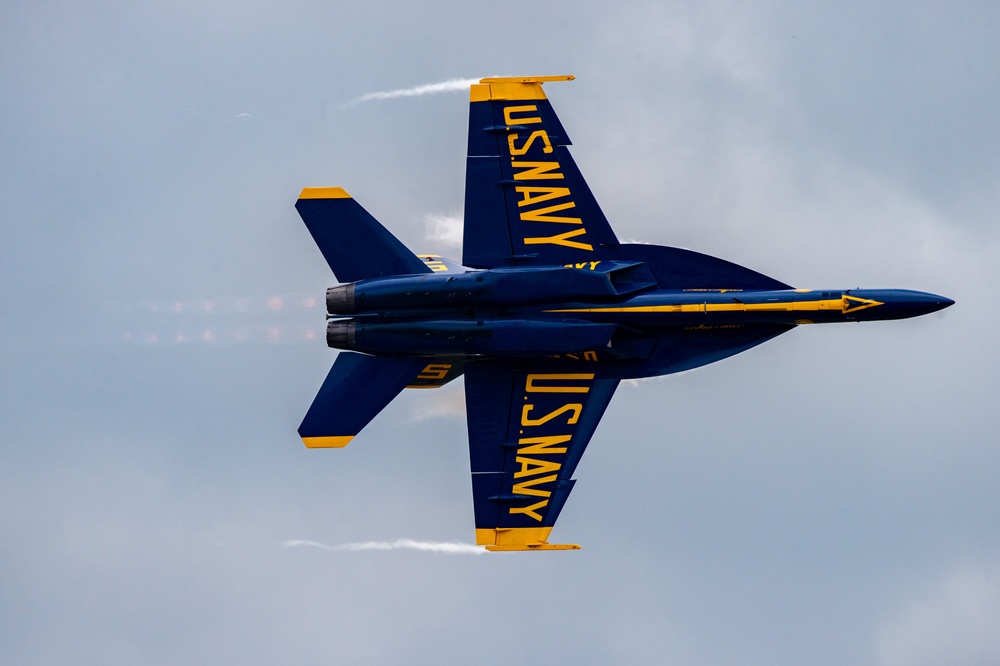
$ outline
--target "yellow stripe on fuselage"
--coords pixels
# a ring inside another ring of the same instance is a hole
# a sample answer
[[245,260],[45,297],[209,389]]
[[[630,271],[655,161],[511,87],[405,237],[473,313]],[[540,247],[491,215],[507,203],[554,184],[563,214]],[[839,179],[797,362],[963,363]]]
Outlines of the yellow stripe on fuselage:
[[[883,304],[876,301],[866,301],[865,305],[848,307],[843,298],[806,301],[791,301],[752,303],[733,302],[729,303],[697,303],[666,305],[582,308],[574,308],[546,310],[551,313],[700,313],[723,312],[796,312],[839,311],[843,313]],[[863,299],[852,299],[856,302]]]

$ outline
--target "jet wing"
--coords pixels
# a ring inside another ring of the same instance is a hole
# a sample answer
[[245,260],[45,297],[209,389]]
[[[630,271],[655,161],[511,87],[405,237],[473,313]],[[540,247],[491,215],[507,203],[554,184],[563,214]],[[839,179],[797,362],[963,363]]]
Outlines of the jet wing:
[[572,475],[618,385],[618,379],[600,379],[585,361],[568,366],[546,360],[526,363],[487,360],[466,365],[466,398],[477,543],[491,550],[535,550],[574,549],[580,546],[548,544],[548,536],[574,484]]
[[570,140],[542,90],[542,84],[547,81],[572,80],[572,76],[551,77],[489,78],[471,86],[469,139],[467,165],[463,265],[485,269],[529,263],[551,265],[578,264],[602,259],[601,246],[618,245],[617,239],[568,150]]

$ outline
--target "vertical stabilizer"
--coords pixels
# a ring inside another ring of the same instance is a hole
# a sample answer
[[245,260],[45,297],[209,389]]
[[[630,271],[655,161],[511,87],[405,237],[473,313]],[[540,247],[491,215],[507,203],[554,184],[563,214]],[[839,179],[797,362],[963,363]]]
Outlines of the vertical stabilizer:
[[306,446],[310,448],[343,448],[409,384],[413,381],[427,364],[427,359],[378,357],[342,352],[338,356],[298,430]]
[[384,227],[343,189],[338,187],[303,189],[296,204],[296,208],[338,281],[346,283],[368,278],[432,272],[430,268]]

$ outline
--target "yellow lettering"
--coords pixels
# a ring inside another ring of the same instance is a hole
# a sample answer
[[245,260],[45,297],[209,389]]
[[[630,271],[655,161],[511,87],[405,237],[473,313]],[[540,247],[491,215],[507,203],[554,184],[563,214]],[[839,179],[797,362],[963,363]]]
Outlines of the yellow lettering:
[[589,392],[589,386],[568,386],[564,385],[548,386],[543,386],[537,385],[538,382],[549,381],[589,381],[593,380],[595,375],[592,373],[559,373],[555,374],[548,373],[544,374],[528,374],[526,379],[525,392],[550,393],[585,393]]
[[524,105],[522,106],[509,106],[504,108],[504,117],[506,126],[515,125],[537,124],[542,122],[541,118],[537,116],[529,117],[523,117],[515,118],[513,114],[518,113],[533,112],[537,113],[537,105]]
[[574,248],[587,251],[594,251],[591,244],[568,240],[569,239],[586,233],[586,229],[582,228],[573,230],[549,237],[540,237],[524,238],[525,245],[542,244],[551,244]]
[[540,138],[544,143],[543,153],[550,154],[553,150],[550,140],[545,130],[538,130],[531,133],[523,145],[519,148],[515,146],[515,141],[519,138],[519,134],[514,134],[508,135],[508,145],[510,154],[520,156],[526,154],[536,139]]
[[557,475],[553,474],[548,476],[524,481],[513,485],[512,491],[514,494],[527,495],[542,497],[551,497],[551,491],[535,488],[534,486],[556,481]]
[[[570,441],[572,435],[556,435],[554,436],[549,436],[529,438],[520,438],[518,443],[521,448],[517,449],[519,454],[545,455],[553,455],[567,452],[567,448],[552,446],[558,444],[563,444]],[[524,446],[529,444],[532,446]]]
[[542,521],[542,516],[535,511],[549,504],[547,499],[526,507],[512,507],[508,510],[511,515],[516,514],[521,514],[526,515],[540,522]]
[[588,361],[592,361],[597,362],[598,358],[596,351],[584,351],[584,360]]
[[439,255],[417,255],[433,272],[444,272],[449,271],[447,267],[440,259]]
[[559,223],[570,224],[582,224],[581,218],[553,217],[547,215],[551,213],[576,207],[575,202],[568,202],[534,210],[526,211],[520,213],[520,218],[522,221]]
[[522,199],[517,203],[519,207],[543,202],[548,200],[570,196],[570,188],[518,186],[514,190],[522,195]]
[[591,261],[590,264],[590,270],[595,270],[597,265],[601,262],[599,261]]
[[[568,418],[567,424],[576,424],[581,414],[583,406],[579,403],[564,404],[563,406],[537,419],[529,418],[529,414],[535,406],[531,404],[525,404],[522,411],[521,426],[539,426],[568,411],[574,412],[572,416]],[[567,356],[575,358],[572,354]]]
[[428,364],[417,378],[420,379],[444,379],[453,365],[449,364]]
[[512,167],[516,169],[524,169],[514,174],[514,180],[564,179],[563,173],[557,172],[560,167],[559,162],[518,162],[512,160]]
[[518,456],[515,461],[521,465],[521,470],[514,473],[514,478],[519,478],[536,475],[549,472],[557,472],[561,467],[561,463],[533,458]]

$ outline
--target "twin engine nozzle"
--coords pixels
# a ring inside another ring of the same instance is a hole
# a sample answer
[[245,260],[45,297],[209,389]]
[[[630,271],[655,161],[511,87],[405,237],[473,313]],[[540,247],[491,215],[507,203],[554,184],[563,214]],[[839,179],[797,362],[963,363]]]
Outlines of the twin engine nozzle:
[[327,312],[331,314],[352,314],[356,312],[355,307],[355,283],[351,283],[329,287],[326,291],[326,298]]

